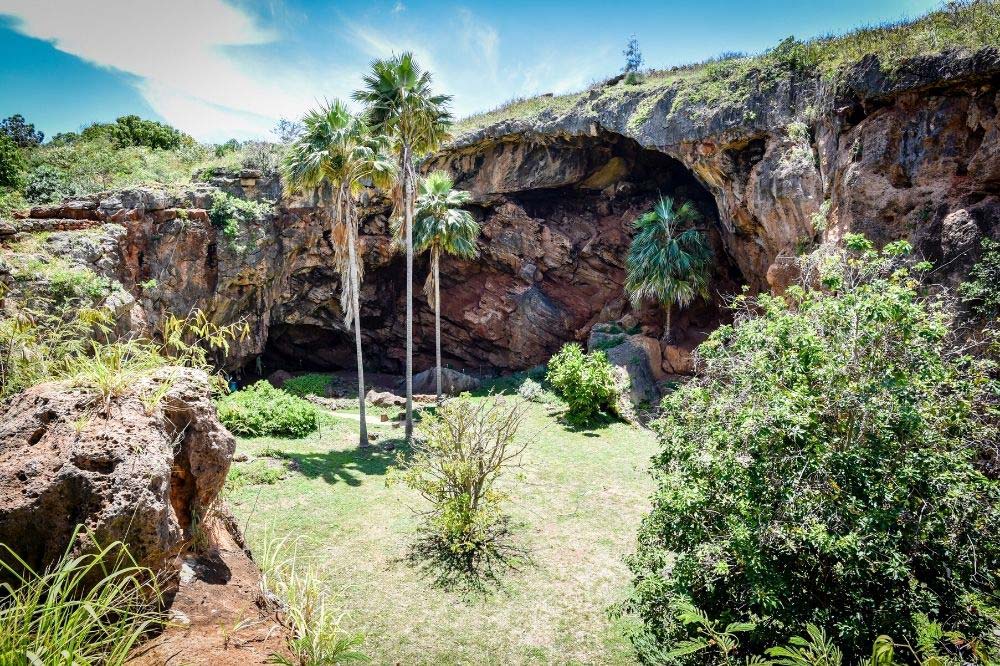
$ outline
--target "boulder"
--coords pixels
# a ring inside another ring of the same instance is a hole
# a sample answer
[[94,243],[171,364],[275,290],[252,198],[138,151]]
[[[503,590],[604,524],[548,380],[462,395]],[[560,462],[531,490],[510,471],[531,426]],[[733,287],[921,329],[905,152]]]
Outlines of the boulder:
[[267,381],[276,388],[282,388],[287,381],[293,378],[293,375],[287,371],[283,370],[278,370],[268,375]]
[[395,406],[405,406],[406,402],[406,397],[398,396],[390,392],[381,392],[371,389],[365,396],[366,402],[376,406],[386,407]]
[[684,346],[669,344],[665,344],[662,349],[662,369],[665,373],[672,374],[676,374],[689,375],[694,373],[694,362],[691,349]]
[[[457,395],[461,393],[478,389],[481,381],[473,377],[449,368],[442,368],[442,390],[445,395]],[[435,367],[416,374],[413,378],[413,393],[436,394],[436,380]]]
[[597,323],[591,329],[588,337],[587,346],[587,351],[593,351],[596,349],[607,349],[623,342],[627,337],[620,325],[613,323]]
[[[56,383],[41,384],[15,396],[0,408],[0,539],[37,571],[53,563],[65,552],[78,525],[89,531],[72,548],[81,553],[92,546],[91,539],[103,545],[122,539],[140,564],[159,570],[175,567],[176,557],[191,537],[192,520],[209,509],[223,486],[235,448],[235,440],[217,419],[208,377],[203,371],[187,368],[164,368],[134,383],[124,395],[111,398],[107,406],[100,404],[93,393]],[[164,385],[168,388],[158,401],[150,401]]]
[[611,364],[622,369],[627,373],[630,383],[629,392],[632,402],[636,404],[647,403],[654,403],[661,397],[656,382],[647,354],[646,345],[632,341],[632,338],[640,338],[644,336],[632,336],[620,344],[605,351]]

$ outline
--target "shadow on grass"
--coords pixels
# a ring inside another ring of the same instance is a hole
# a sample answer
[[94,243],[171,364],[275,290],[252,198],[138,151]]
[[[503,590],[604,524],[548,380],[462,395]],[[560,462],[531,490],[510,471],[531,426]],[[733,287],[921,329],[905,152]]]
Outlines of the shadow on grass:
[[344,483],[351,486],[359,486],[364,476],[384,476],[388,470],[396,461],[399,454],[408,455],[409,450],[402,439],[383,440],[377,444],[363,449],[357,448],[342,451],[312,452],[294,452],[272,449],[266,452],[266,456],[287,461],[291,469],[309,478],[321,478],[329,484]]
[[488,545],[472,553],[454,553],[439,536],[426,527],[420,530],[416,539],[403,560],[413,568],[423,577],[431,580],[434,585],[447,591],[463,593],[487,594],[504,589],[504,575],[518,572],[526,566],[532,565],[533,561],[528,550],[516,543],[510,521],[505,519],[497,525]]

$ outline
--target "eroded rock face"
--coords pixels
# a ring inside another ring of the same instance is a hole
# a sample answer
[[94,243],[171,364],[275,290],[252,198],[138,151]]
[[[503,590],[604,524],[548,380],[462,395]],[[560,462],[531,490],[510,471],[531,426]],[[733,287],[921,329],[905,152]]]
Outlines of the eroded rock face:
[[[446,365],[477,374],[527,368],[546,361],[566,341],[586,341],[593,325],[632,316],[643,336],[662,337],[663,311],[650,305],[633,309],[623,294],[624,266],[634,220],[662,193],[696,202],[717,258],[711,300],[673,313],[674,350],[661,349],[660,373],[687,372],[691,367],[689,351],[725,317],[718,304],[746,283],[753,290],[783,290],[795,277],[792,258],[820,242],[861,231],[879,243],[908,237],[921,255],[943,267],[934,275],[954,284],[977,259],[982,236],[1000,237],[1000,50],[985,49],[975,54],[956,52],[907,62],[890,77],[870,57],[843,75],[835,92],[817,79],[789,76],[741,101],[710,107],[673,99],[676,92],[626,88],[616,97],[584,96],[573,106],[532,121],[505,121],[464,136],[423,164],[423,169],[447,169],[475,197],[471,210],[484,229],[476,262],[444,258],[442,269],[442,343]],[[113,224],[124,230],[112,268],[87,249],[64,249],[104,274],[112,271],[135,301],[118,304],[130,327],[154,330],[167,312],[182,314],[199,307],[219,325],[245,319],[252,334],[234,343],[224,363],[231,371],[263,360],[260,370],[354,367],[353,334],[344,327],[332,257],[330,223],[319,196],[279,201],[273,215],[228,239],[206,219],[214,189],[205,187],[178,194],[139,189],[40,209],[14,225],[78,230],[81,225]],[[404,363],[404,264],[389,238],[388,202],[369,192],[360,200],[365,262],[361,317],[366,358],[371,369],[400,372]],[[433,365],[433,313],[417,285],[415,311],[416,371]],[[229,192],[252,199],[279,195],[276,179],[242,174],[213,183]],[[427,257],[416,258],[417,281],[427,276]],[[650,111],[641,123],[630,122],[639,102]],[[7,239],[18,230],[3,227],[0,232]]]
[[[0,410],[0,542],[7,544],[35,569],[40,571],[64,554],[76,525],[83,525],[101,545],[122,539],[139,562],[159,570],[167,565],[189,537],[193,516],[209,507],[222,489],[236,442],[217,419],[205,372],[173,367],[136,383],[126,395],[112,399],[106,410],[91,393],[56,384],[41,384],[11,398]],[[169,388],[156,405],[152,400],[163,381]],[[77,546],[88,548],[89,537]]]

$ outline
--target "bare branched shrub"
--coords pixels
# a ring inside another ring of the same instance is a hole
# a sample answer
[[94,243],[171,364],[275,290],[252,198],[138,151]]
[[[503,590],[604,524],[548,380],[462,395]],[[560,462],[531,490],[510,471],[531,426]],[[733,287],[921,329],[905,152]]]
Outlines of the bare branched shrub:
[[490,573],[495,564],[507,561],[514,552],[508,541],[510,533],[509,518],[501,509],[506,496],[496,485],[506,471],[517,466],[527,443],[517,437],[527,409],[526,403],[494,395],[482,400],[474,400],[465,396],[445,402],[434,415],[425,417],[410,455],[393,470],[392,477],[417,491],[430,504],[416,552],[464,573]]

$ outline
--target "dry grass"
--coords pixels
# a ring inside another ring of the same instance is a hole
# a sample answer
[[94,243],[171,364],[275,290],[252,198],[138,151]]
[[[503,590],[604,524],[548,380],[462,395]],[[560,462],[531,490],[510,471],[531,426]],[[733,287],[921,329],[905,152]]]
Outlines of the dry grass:
[[277,451],[293,471],[274,485],[248,485],[230,490],[229,498],[241,522],[249,522],[250,545],[265,526],[303,537],[303,545],[322,563],[325,583],[339,592],[338,603],[348,612],[340,623],[344,631],[365,633],[364,651],[377,663],[474,663],[481,664],[568,663],[621,664],[635,662],[622,627],[607,617],[608,607],[626,596],[629,576],[621,558],[632,549],[638,522],[647,508],[652,485],[646,469],[656,446],[652,434],[617,423],[594,431],[570,432],[559,425],[548,406],[531,404],[523,431],[535,434],[525,453],[522,474],[509,482],[512,512],[519,542],[531,554],[531,563],[505,576],[500,587],[486,594],[447,591],[405,560],[419,523],[411,508],[421,506],[417,494],[399,485],[385,486],[385,473],[396,452],[358,452],[353,423],[344,419],[325,418],[320,432],[300,440],[258,439],[240,441],[240,449],[252,455]]

